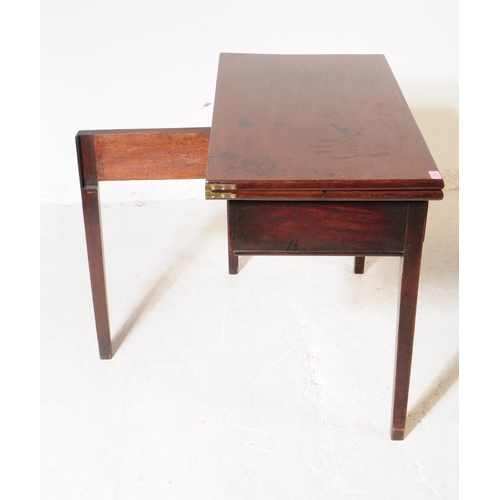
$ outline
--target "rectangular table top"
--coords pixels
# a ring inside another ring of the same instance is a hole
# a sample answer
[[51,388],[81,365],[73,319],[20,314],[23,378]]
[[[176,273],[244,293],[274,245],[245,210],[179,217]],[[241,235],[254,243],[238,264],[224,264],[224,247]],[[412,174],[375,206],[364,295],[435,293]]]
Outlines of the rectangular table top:
[[207,198],[276,199],[441,199],[444,184],[442,178],[385,57],[381,55],[268,55],[223,53],[220,57],[207,167]]

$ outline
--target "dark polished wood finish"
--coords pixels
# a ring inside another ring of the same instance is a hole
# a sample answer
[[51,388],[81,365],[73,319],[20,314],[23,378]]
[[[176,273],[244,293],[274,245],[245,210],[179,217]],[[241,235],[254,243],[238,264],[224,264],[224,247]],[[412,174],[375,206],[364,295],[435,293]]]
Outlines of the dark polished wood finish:
[[290,202],[274,201],[262,202],[229,200],[228,204],[229,238],[234,255],[288,255],[292,254],[313,255],[403,255],[408,206],[408,202]]
[[408,215],[407,226],[404,244],[404,255],[402,259],[399,298],[398,332],[397,336],[395,370],[392,424],[391,437],[395,440],[400,440],[404,438],[412,358],[414,333],[416,316],[419,278],[428,206],[428,202],[413,202],[408,205]]
[[94,310],[100,359],[111,359],[113,354],[108,311],[99,198],[99,182],[117,180],[145,180],[205,178],[210,132],[210,128],[196,128],[192,129],[113,130],[105,131],[81,131],[77,133],[76,140],[85,230]]
[[112,359],[112,349],[107,302],[105,270],[103,251],[98,182],[94,142],[94,136],[90,133],[83,132],[76,135],[76,143],[81,186],[81,192],[84,221],[93,303],[100,359]]
[[421,258],[428,200],[442,200],[444,183],[384,55],[333,56],[221,54],[207,167],[207,199],[227,199],[229,272],[237,275],[239,255],[351,255],[355,256],[354,273],[363,275],[366,255],[400,255],[402,260],[391,437],[396,440],[404,438]]
[[206,183],[235,184],[236,199],[283,199],[290,190],[288,199],[359,199],[381,197],[388,199],[440,199],[444,181],[431,175],[437,168],[384,55],[277,55],[221,54],[217,82]]
[[[294,190],[290,189],[276,190],[249,190],[237,188],[231,191],[214,189],[212,192],[217,194],[232,194],[231,198],[244,200],[265,201],[271,199],[285,201],[305,200],[324,201],[363,201],[386,200],[398,201],[411,200],[441,200],[444,193],[440,190],[427,190],[423,191],[411,190],[379,190],[371,191],[367,189],[357,190]],[[208,186],[213,183],[207,183]]]

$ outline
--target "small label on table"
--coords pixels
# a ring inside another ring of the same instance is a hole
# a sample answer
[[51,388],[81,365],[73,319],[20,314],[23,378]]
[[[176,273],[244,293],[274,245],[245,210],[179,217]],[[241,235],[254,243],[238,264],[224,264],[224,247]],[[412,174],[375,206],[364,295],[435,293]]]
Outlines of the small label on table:
[[439,171],[428,171],[429,174],[432,179],[442,179],[442,177]]

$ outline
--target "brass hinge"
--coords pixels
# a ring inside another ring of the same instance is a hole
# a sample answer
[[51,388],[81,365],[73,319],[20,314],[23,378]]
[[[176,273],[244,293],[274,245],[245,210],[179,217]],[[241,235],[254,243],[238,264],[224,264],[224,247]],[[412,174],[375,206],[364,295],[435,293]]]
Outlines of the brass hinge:
[[206,189],[205,193],[207,199],[232,199],[236,198],[236,193],[229,192],[237,189],[236,184],[206,184]]

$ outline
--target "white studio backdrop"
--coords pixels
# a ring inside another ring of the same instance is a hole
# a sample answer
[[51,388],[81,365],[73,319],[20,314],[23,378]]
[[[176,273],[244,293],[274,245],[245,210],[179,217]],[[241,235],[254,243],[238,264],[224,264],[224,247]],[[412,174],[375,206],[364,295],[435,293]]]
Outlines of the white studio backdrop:
[[[335,0],[256,0],[249,2],[223,0],[174,2],[166,0],[85,0],[41,0],[41,203],[79,203],[80,197],[74,137],[78,130],[95,129],[156,128],[210,126],[219,54],[224,52],[295,54],[337,54],[374,53],[386,56],[450,190],[458,187],[458,2],[454,0],[422,0],[418,2],[402,2],[398,0],[352,0],[346,3]],[[197,198],[204,198],[203,181],[138,182],[103,183],[103,201]]]

